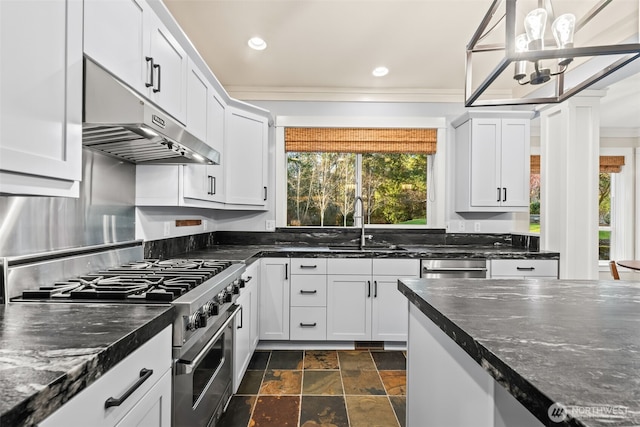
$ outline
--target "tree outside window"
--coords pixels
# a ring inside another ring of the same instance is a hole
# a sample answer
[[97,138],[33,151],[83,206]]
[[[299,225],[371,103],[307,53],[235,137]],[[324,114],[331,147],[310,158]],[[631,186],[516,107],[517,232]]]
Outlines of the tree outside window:
[[[366,224],[404,225],[426,225],[427,161],[427,154],[399,153],[370,153],[364,154],[319,152],[288,152],[287,156],[288,184],[288,201],[287,224],[291,226],[352,226],[356,188],[361,188]],[[362,176],[356,176],[357,162],[361,163]]]

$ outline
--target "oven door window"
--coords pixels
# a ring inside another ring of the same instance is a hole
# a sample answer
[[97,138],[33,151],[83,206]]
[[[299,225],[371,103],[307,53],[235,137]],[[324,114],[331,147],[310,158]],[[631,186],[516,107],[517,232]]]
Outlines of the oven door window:
[[193,370],[193,396],[192,405],[195,406],[204,392],[206,392],[222,367],[225,361],[224,353],[225,333],[223,333],[218,339],[198,366]]

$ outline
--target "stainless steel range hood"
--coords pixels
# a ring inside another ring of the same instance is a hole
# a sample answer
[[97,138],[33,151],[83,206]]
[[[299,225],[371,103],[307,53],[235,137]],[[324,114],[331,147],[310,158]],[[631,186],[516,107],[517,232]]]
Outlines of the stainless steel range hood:
[[84,146],[104,152],[112,156],[134,163],[155,164],[186,163],[220,164],[220,153],[187,131],[183,125],[139,95],[89,59],[85,59],[83,142]]

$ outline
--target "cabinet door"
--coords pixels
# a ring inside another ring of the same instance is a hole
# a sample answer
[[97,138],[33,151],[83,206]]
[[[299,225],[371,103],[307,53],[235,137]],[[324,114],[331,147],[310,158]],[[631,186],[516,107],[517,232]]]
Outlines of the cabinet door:
[[224,150],[225,126],[225,105],[215,92],[211,91],[208,102],[207,143],[221,153],[221,160],[220,165],[207,165],[207,184],[209,187],[209,200],[220,202],[225,202],[225,189],[224,174],[226,161]]
[[208,109],[209,104],[208,100],[212,90],[204,76],[195,65],[188,61],[189,65],[187,76],[187,99],[186,122],[187,130],[195,136],[203,141],[207,141],[208,119],[209,114]]
[[247,368],[252,355],[250,337],[250,330],[252,310],[252,300],[250,294],[245,292],[237,299],[237,304],[242,307],[239,315],[235,317],[234,355],[233,372],[234,370],[233,385],[234,394],[236,392]]
[[171,370],[169,369],[144,397],[138,402],[116,426],[117,427],[137,426],[160,427],[171,425],[172,396],[171,383]]
[[6,193],[79,197],[78,182],[82,177],[82,44],[82,18],[83,3],[78,1],[52,0],[48,1],[0,1],[0,36],[1,42],[0,81],[0,171],[7,172],[0,175],[0,192]]
[[258,277],[255,277],[254,282],[251,286],[250,294],[249,295],[251,299],[251,309],[249,329],[249,336],[251,355],[253,353],[257,346],[260,338],[259,333],[259,313],[260,313],[258,297],[259,290],[258,289]]
[[144,13],[150,13],[148,4],[143,0],[85,0],[84,19],[84,52],[89,57],[140,93],[147,93],[147,88],[145,84],[149,78],[144,53],[147,49],[144,43],[148,41],[144,34]]
[[267,197],[267,190],[265,182],[266,174],[266,149],[268,134],[268,125],[265,118],[249,114],[235,108],[227,107],[227,136],[224,149],[226,192],[226,202],[230,204],[251,205],[258,207],[264,207]]
[[154,67],[152,71],[154,76],[154,85],[148,90],[149,97],[159,106],[179,121],[185,124],[186,120],[186,105],[188,58],[186,53],[154,13],[146,13],[145,22],[149,39],[149,48],[147,56],[153,58]]
[[502,195],[501,206],[514,207],[529,207],[530,175],[530,162],[529,125],[528,121],[516,119],[502,119],[501,142],[501,179]]
[[387,276],[374,276],[372,308],[372,340],[383,341],[406,341],[408,328],[408,299],[398,290],[397,277]]
[[289,263],[288,259],[280,258],[263,258],[261,268],[259,294],[260,308],[259,312],[260,322],[260,339],[265,340],[289,340]]
[[502,195],[502,191],[500,183],[500,175],[501,157],[500,150],[501,128],[501,119],[473,119],[471,126],[471,173],[470,177],[471,193],[471,206],[499,206]]
[[372,282],[370,274],[366,276],[350,275],[329,275],[327,282],[327,340],[371,340],[371,314]]

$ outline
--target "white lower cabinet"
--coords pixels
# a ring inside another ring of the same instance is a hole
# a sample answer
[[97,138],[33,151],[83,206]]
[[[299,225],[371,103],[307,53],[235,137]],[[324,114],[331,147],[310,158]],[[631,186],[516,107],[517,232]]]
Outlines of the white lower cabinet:
[[237,304],[241,306],[241,310],[235,321],[234,352],[233,375],[233,392],[236,393],[248,366],[258,342],[258,284],[259,262],[254,262],[247,269],[243,276],[245,279],[245,287],[241,289]]
[[261,258],[260,275],[259,298],[259,334],[260,340],[289,340],[290,288],[290,281],[289,258]]
[[397,279],[403,277],[419,277],[419,261],[414,259],[328,259],[327,300],[327,340],[364,340],[387,341],[407,341],[407,324],[408,302],[397,289]]
[[557,260],[531,259],[495,259],[490,261],[490,270],[492,279],[524,279],[528,278],[547,279],[557,279],[559,273]]
[[[40,423],[40,427],[57,427],[90,426],[94,427],[143,425],[148,426],[167,426],[171,424],[171,353],[172,327],[168,327],[132,353],[88,387],[70,400],[63,406]],[[105,407],[108,400],[123,398],[128,391],[132,392],[115,406]]]
[[326,273],[327,259],[309,258],[291,259],[290,327],[290,340],[303,340],[322,341],[326,340],[326,328],[327,314],[326,310],[327,294],[327,277]]

